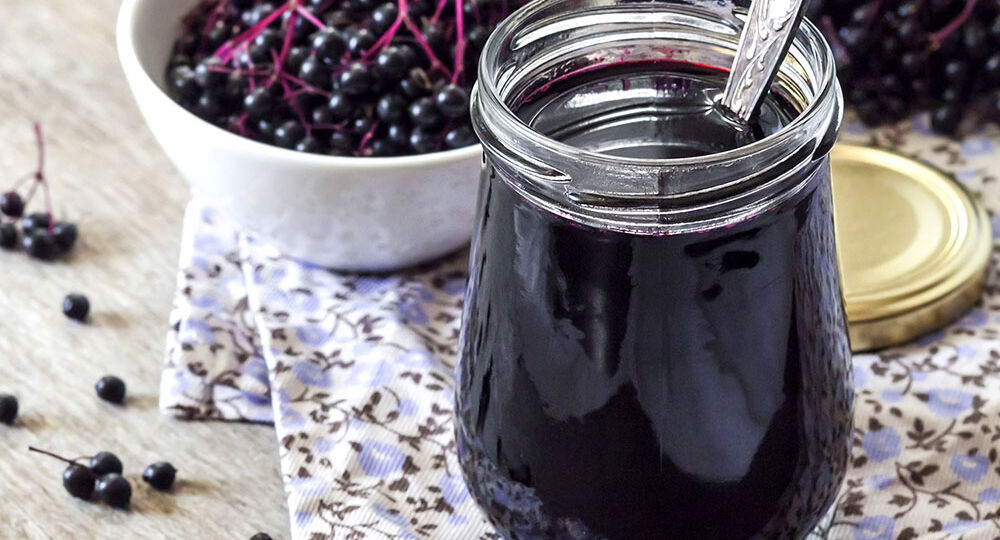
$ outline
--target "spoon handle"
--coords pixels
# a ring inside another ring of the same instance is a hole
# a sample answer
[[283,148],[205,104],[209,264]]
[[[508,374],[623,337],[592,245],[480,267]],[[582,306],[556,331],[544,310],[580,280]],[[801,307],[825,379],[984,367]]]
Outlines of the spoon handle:
[[755,113],[767,92],[790,45],[803,15],[804,0],[752,0],[721,103],[744,121],[749,121]]

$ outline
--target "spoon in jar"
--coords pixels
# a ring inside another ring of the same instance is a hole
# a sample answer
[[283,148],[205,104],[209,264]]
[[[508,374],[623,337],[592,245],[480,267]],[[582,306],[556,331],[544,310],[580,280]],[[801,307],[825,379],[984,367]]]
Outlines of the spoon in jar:
[[720,105],[744,122],[749,122],[760,106],[785,56],[803,16],[805,0],[752,0]]

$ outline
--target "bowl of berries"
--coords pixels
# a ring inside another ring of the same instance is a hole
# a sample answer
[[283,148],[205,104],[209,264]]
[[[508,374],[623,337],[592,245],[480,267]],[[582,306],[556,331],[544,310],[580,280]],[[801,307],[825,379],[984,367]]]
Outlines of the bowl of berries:
[[351,271],[382,271],[416,264],[456,250],[468,241],[474,217],[481,151],[471,126],[468,105],[479,55],[492,28],[515,6],[513,2],[485,0],[124,0],[119,14],[117,40],[122,67],[139,108],[157,141],[196,193],[212,201],[243,227],[291,256],[315,264]]

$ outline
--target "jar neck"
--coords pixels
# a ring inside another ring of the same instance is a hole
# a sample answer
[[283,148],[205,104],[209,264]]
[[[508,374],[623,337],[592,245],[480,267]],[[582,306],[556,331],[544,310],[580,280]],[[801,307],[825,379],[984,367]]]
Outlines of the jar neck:
[[753,143],[724,152],[677,159],[641,159],[621,157],[574,147],[540,134],[519,119],[512,107],[537,88],[575,73],[627,62],[679,62],[729,69],[739,38],[741,12],[713,1],[665,0],[638,3],[625,0],[539,0],[516,12],[499,26],[485,47],[472,103],[473,122],[492,166],[521,193],[554,212],[579,221],[609,228],[667,233],[698,229],[746,218],[746,211],[762,211],[801,181],[805,172],[826,156],[839,130],[842,102],[829,47],[814,26],[804,21],[772,86],[772,91],[791,103],[800,113],[779,131]]

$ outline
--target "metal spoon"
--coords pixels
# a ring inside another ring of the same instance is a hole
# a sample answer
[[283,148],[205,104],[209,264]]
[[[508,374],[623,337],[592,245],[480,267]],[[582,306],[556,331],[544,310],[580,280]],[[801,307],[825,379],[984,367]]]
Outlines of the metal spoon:
[[722,100],[720,104],[745,122],[749,121],[757,111],[767,92],[790,45],[803,16],[805,0],[752,0]]

